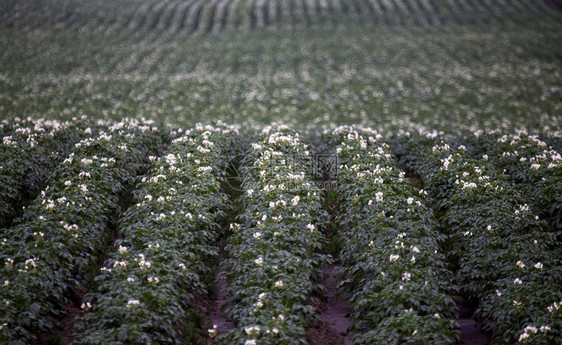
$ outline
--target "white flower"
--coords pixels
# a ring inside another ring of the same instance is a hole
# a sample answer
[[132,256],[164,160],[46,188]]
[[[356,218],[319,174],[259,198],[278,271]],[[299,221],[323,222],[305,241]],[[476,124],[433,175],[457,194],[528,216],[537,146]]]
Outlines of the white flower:
[[542,270],[543,266],[544,265],[540,262],[537,263],[533,266],[537,269]]
[[254,260],[255,264],[259,266],[262,266],[264,261],[262,256],[259,256],[258,258]]
[[125,251],[126,253],[128,248],[124,246],[121,246],[120,244],[119,249],[119,251],[122,255],[123,253],[124,255]]
[[300,200],[300,198],[298,195],[294,197],[291,201],[292,205],[296,206]]
[[405,272],[402,277],[402,280],[405,281],[409,281],[411,277],[411,274],[407,272]]
[[540,164],[535,164],[537,163],[531,165],[531,169],[538,170],[540,168]]
[[214,338],[217,334],[217,325],[213,325],[213,328],[208,329],[209,336],[212,338]]
[[137,280],[133,277],[128,277],[127,280],[128,282],[132,282],[131,283],[136,281]]
[[140,303],[139,300],[136,300],[132,299],[134,300],[129,300],[127,304],[127,308],[130,308],[134,306],[139,304]]
[[498,297],[502,295],[502,294],[499,290],[495,289],[497,290],[495,291],[497,296],[498,296]]
[[522,261],[518,261],[517,264],[517,266],[521,267],[519,268],[524,268],[525,266],[525,265]]
[[256,325],[255,326],[251,326],[245,327],[245,332],[249,335],[258,334],[260,331],[260,326]]
[[518,278],[517,278],[514,280],[514,284],[520,284],[518,285],[522,284],[522,281]]
[[143,260],[142,259],[139,263],[139,267],[144,268],[144,269],[149,268],[151,267],[151,263],[147,261]]
[[415,253],[420,253],[420,251],[418,247],[417,246],[413,246],[415,247],[412,247],[412,251]]
[[244,343],[244,345],[256,345],[257,343],[258,342],[254,339],[249,339],[251,340],[246,340]]
[[253,234],[253,237],[256,239],[261,239],[262,235],[260,232],[257,232]]
[[251,198],[254,192],[254,190],[252,189],[248,189],[247,192],[248,197]]
[[315,230],[315,226],[313,224],[309,223],[307,226],[307,228],[311,231],[309,232],[313,232]]
[[411,260],[410,258],[411,263],[415,263],[416,261],[415,256],[412,256]]
[[531,333],[537,333],[537,328],[533,326],[526,326],[524,329],[523,333],[521,334],[519,338],[519,342],[521,342],[525,340],[526,338],[530,337]]
[[560,303],[557,303],[555,302],[551,305],[547,307],[548,311],[551,313],[553,313],[559,309],[562,304],[562,300]]
[[408,197],[410,198],[407,198],[407,204],[412,204],[414,200],[412,197]]
[[284,284],[282,280],[277,281],[275,283],[275,287],[281,288],[284,287]]
[[68,180],[64,183],[66,187],[67,185],[67,187],[72,185],[72,182],[69,180]]
[[90,302],[85,302],[87,303],[82,303],[81,305],[81,309],[83,309],[87,310],[91,308],[92,306]]
[[389,258],[390,262],[394,262],[398,260],[400,256],[396,254],[391,254]]
[[540,327],[540,331],[545,333],[551,330],[551,329],[548,325],[544,325]]
[[382,202],[383,200],[383,194],[382,192],[379,192],[375,193],[375,198],[376,202]]

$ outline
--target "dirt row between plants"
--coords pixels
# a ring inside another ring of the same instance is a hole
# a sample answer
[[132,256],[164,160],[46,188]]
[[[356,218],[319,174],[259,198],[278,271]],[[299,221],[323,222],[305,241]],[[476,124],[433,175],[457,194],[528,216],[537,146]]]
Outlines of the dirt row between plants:
[[352,323],[349,317],[352,311],[351,304],[344,299],[338,296],[337,281],[333,271],[340,265],[333,265],[330,267],[322,269],[325,277],[323,284],[326,289],[322,298],[324,303],[316,308],[318,322],[314,323],[314,328],[309,329],[308,340],[311,345],[353,345],[354,343],[348,335],[348,329]]

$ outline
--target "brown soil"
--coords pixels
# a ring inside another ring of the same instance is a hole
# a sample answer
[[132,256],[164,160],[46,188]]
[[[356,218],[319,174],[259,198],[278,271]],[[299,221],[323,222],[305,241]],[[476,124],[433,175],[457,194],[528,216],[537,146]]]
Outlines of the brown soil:
[[227,284],[226,280],[224,276],[224,271],[217,271],[215,274],[217,293],[216,299],[208,315],[208,319],[212,325],[216,326],[217,334],[219,335],[227,332],[235,327],[233,323],[227,319],[226,314],[221,311],[221,307],[226,303],[227,299],[226,284]]
[[461,333],[461,338],[457,345],[481,345],[489,343],[492,338],[489,334],[483,332],[480,326],[472,317],[478,306],[478,300],[469,293],[465,291],[461,291],[460,293],[455,292],[451,292],[451,296],[460,296],[456,303],[460,316],[457,322],[459,326],[459,330]]
[[462,318],[457,321],[459,325],[461,334],[461,339],[457,345],[483,345],[488,343],[491,341],[491,337],[487,334],[482,331],[478,323],[476,323],[473,319],[467,318]]
[[313,345],[352,345],[353,343],[347,334],[347,330],[351,323],[349,316],[352,310],[350,303],[337,297],[337,283],[333,273],[334,269],[338,266],[333,266],[322,270],[327,275],[324,284],[325,288],[324,303],[316,308],[317,313],[317,319],[312,328],[308,330],[308,335],[307,340]]
[[37,341],[32,343],[32,345],[39,345],[57,343],[57,344],[66,345],[70,344],[74,341],[74,337],[76,333],[74,326],[75,319],[79,317],[82,312],[79,304],[86,291],[82,289],[74,292],[73,303],[67,303],[63,304],[62,309],[65,315],[56,322],[55,328],[53,333],[44,333],[40,335]]
[[555,8],[560,11],[562,11],[562,1],[560,0],[549,0],[548,3]]

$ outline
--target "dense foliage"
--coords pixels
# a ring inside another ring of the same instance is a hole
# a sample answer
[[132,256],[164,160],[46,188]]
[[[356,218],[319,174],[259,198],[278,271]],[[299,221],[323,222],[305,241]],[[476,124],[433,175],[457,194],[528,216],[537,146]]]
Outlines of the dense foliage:
[[[562,8],[559,0],[1,0],[0,11],[0,344],[66,343],[115,344],[218,342],[237,345],[305,343],[320,322],[312,310],[322,301],[321,270],[334,261],[342,264],[339,283],[353,307],[351,333],[358,344],[425,343],[453,344],[457,338],[455,301],[462,311],[475,309],[474,318],[490,333],[495,344],[561,344],[562,334],[562,84]],[[224,335],[202,320],[216,291],[212,275],[225,270],[228,303],[222,308],[236,327]]]
[[194,297],[209,293],[211,284],[208,277],[218,254],[216,244],[220,231],[217,221],[222,217],[227,199],[220,187],[224,163],[222,158],[225,152],[229,129],[208,126],[195,128],[187,131],[173,141],[167,152],[160,158],[151,157],[152,162],[149,173],[138,178],[134,193],[134,204],[121,216],[119,228],[119,238],[114,245],[114,251],[96,279],[98,291],[90,296],[83,306],[85,311],[94,310],[85,317],[83,325],[84,332],[80,337],[79,344],[125,343],[129,344],[186,343],[194,339],[193,329],[177,327],[181,324],[193,322],[194,318],[190,310]]
[[75,144],[74,149],[49,177],[47,185],[40,194],[27,208],[15,226],[0,230],[0,261],[4,263],[0,268],[3,283],[0,289],[0,326],[0,340],[14,344],[24,344],[35,339],[39,333],[51,331],[54,325],[53,317],[60,313],[61,305],[68,297],[69,290],[77,288],[97,261],[110,235],[107,229],[108,219],[117,207],[117,194],[123,189],[123,185],[132,179],[149,154],[157,152],[163,140],[158,128],[135,120],[111,124],[96,137],[87,138]]
[[562,325],[562,318],[557,306],[562,298],[562,285],[561,246],[554,233],[548,231],[548,224],[538,216],[534,214],[527,203],[534,198],[525,194],[515,185],[510,177],[497,170],[495,165],[485,159],[479,160],[470,157],[464,146],[453,147],[451,143],[430,134],[404,137],[402,141],[407,153],[403,157],[404,161],[422,177],[430,196],[434,199],[434,205],[442,214],[441,219],[449,233],[451,262],[457,266],[456,280],[465,291],[478,297],[480,304],[476,315],[482,319],[491,321],[484,326],[498,336],[492,342],[496,344],[512,344],[518,341],[536,344],[560,344]]
[[347,289],[354,308],[354,317],[360,321],[356,326],[357,336],[353,337],[356,344],[455,344],[460,333],[454,331],[455,307],[449,292],[452,288],[450,274],[445,268],[445,258],[440,248],[444,238],[438,231],[432,210],[422,202],[427,192],[414,188],[408,181],[404,172],[399,169],[381,135],[371,129],[337,128],[332,134],[333,141],[337,145],[337,189],[340,211],[337,217],[340,241],[342,248],[340,256],[349,280]]
[[2,139],[0,146],[0,226],[6,226],[18,214],[21,209],[30,199],[34,198],[43,186],[45,178],[58,162],[64,159],[68,150],[78,141],[93,134],[91,126],[86,128],[83,118],[65,122],[24,119],[17,118],[12,121],[4,121],[0,126],[0,135]]
[[528,196],[533,212],[543,219],[548,220],[553,231],[558,231],[557,236],[562,236],[562,157],[559,152],[538,137],[524,133],[512,134],[506,134],[497,131],[488,133],[477,133],[476,137],[468,137],[468,142],[472,144],[473,154],[490,162],[500,169],[510,174]]
[[252,143],[244,169],[245,179],[243,198],[244,213],[240,215],[240,223],[232,224],[232,231],[227,248],[229,257],[226,262],[229,294],[231,298],[226,307],[238,327],[224,336],[222,342],[228,344],[304,344],[306,335],[305,328],[314,308],[307,303],[311,298],[311,294],[317,287],[313,280],[318,276],[317,270],[323,264],[329,262],[329,258],[319,253],[326,240],[321,229],[328,216],[321,203],[322,193],[309,175],[312,152],[302,141],[299,134],[291,131],[266,128],[258,141]]

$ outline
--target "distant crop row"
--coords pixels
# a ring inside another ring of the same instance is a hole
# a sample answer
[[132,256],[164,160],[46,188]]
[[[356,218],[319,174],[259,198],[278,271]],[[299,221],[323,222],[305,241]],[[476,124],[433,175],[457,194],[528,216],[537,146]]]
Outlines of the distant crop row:
[[389,25],[435,25],[449,22],[462,23],[479,23],[493,21],[507,22],[520,19],[510,18],[510,14],[519,16],[523,14],[552,17],[555,10],[548,1],[517,0],[513,1],[483,1],[465,0],[461,1],[411,0],[242,0],[216,0],[210,1],[200,0],[180,1],[176,0],[154,1],[117,5],[111,1],[97,2],[95,6],[78,1],[54,2],[48,5],[42,0],[6,3],[0,16],[0,22],[29,31],[48,26],[60,29],[102,33],[112,35],[125,33],[136,36],[140,33],[153,32],[166,35],[172,35],[186,33],[217,33],[225,30],[276,27],[303,28],[312,26],[335,27],[349,24],[352,20],[362,24]]

